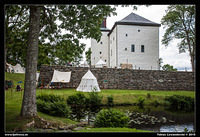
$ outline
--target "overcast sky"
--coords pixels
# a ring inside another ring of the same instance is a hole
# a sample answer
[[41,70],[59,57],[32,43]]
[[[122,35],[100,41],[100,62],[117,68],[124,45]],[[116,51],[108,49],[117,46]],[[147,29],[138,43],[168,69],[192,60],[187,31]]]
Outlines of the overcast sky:
[[[165,31],[164,26],[163,28],[162,24],[159,30],[159,58],[162,58],[163,60],[163,64],[161,65],[168,64],[172,65],[179,70],[185,70],[186,67],[188,71],[191,71],[191,67],[190,58],[188,52],[179,54],[178,48],[177,46],[178,40],[171,41],[168,47],[166,47],[163,45],[162,45],[161,41]],[[112,28],[115,22],[120,20],[127,16],[132,12],[137,14],[143,17],[156,23],[160,23],[161,25],[161,18],[166,14],[165,11],[167,9],[167,5],[153,5],[148,7],[144,6],[139,6],[137,10],[133,10],[133,8],[131,7],[122,7],[120,6],[116,8],[117,16],[112,16],[107,18],[107,28],[110,29]],[[86,44],[86,49],[87,51],[90,46],[91,48],[91,40],[89,39],[85,40],[82,40],[80,41]],[[83,55],[84,59],[82,60],[86,60],[85,57],[85,55]]]

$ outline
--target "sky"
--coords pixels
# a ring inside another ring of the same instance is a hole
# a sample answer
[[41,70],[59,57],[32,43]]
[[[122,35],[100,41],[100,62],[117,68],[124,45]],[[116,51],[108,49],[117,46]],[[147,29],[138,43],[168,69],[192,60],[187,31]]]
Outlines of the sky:
[[[179,49],[178,51],[177,43],[181,40],[175,40],[171,41],[169,45],[166,48],[161,42],[162,39],[166,29],[165,29],[163,25],[161,25],[161,26],[159,29],[159,58],[161,58],[164,60],[163,61],[162,65],[167,64],[173,65],[173,67],[178,69],[180,71],[185,71],[185,68],[187,71],[191,71],[191,66],[189,53],[188,52],[179,54]],[[166,14],[167,6],[169,5],[152,5],[147,7],[145,6],[138,6],[138,8],[137,10],[133,10],[133,7],[129,6],[130,7],[124,7],[118,6],[116,9],[117,15],[115,16],[107,17],[107,28],[110,29],[112,28],[115,22],[120,20],[127,16],[132,12],[141,16],[153,22],[161,24],[161,21],[162,17]],[[90,46],[91,48],[91,40],[89,39],[82,39],[81,42],[86,44],[86,48],[85,51],[87,51]],[[85,61],[85,54],[83,54],[83,61]]]

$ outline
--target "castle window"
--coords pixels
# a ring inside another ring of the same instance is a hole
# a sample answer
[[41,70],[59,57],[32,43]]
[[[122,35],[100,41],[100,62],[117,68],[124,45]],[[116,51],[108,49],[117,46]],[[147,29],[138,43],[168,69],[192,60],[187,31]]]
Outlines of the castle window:
[[106,63],[106,60],[105,61]]
[[125,48],[125,51],[127,51],[127,48]]
[[100,53],[101,54],[102,54],[101,50]]
[[140,32],[140,29],[138,29],[138,32]]
[[100,42],[100,44],[103,44],[103,42]]
[[126,38],[128,35],[129,34],[126,34]]
[[114,36],[113,39],[114,41]]
[[141,52],[144,52],[144,45],[141,45]]
[[135,52],[135,45],[133,43],[131,46],[131,52]]

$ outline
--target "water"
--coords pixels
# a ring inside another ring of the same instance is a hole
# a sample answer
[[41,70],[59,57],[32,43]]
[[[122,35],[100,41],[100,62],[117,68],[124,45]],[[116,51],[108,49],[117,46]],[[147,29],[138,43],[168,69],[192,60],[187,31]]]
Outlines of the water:
[[[149,116],[154,116],[158,119],[162,119],[164,116],[167,120],[168,121],[172,121],[174,122],[158,123],[157,123],[153,125],[149,125],[145,126],[144,124],[142,125],[136,125],[134,123],[132,128],[134,128],[143,130],[147,130],[157,132],[185,132],[186,128],[188,132],[193,131],[195,131],[194,121],[195,123],[194,116],[194,112],[187,112],[189,113],[183,112],[172,112],[168,110],[164,110],[166,109],[163,107],[153,107],[139,108],[136,106],[121,106],[119,107],[113,107],[120,110],[126,113],[129,112],[137,112],[141,114],[146,114]],[[94,120],[95,120],[95,116],[92,116],[91,124],[93,124]],[[87,121],[87,116],[81,121]],[[134,117],[133,119],[135,119]]]
[[194,131],[194,126],[191,122],[190,124],[181,124],[171,125],[161,126],[160,128],[160,132],[184,132],[186,128],[188,131]]

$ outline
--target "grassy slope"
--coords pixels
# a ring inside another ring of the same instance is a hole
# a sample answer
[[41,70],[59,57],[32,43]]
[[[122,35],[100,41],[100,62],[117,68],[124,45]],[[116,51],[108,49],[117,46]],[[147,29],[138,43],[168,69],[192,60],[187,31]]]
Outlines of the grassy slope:
[[[146,98],[147,94],[148,93],[152,94],[150,99],[145,99],[145,104],[148,104],[155,100],[157,100],[162,103],[163,100],[165,96],[170,96],[175,94],[194,97],[195,96],[195,92],[187,91],[157,91],[137,90],[124,90],[108,89],[106,90],[102,90],[99,94],[103,96],[103,103],[106,104],[107,100],[107,96],[112,95],[114,99],[114,103],[117,104],[130,103],[134,103],[136,102],[138,97],[141,96],[145,98]],[[15,129],[13,128],[18,128],[23,126],[28,120],[23,120],[19,117],[22,101],[23,92],[14,92],[16,88],[13,88],[11,93],[11,89],[7,90],[5,93],[5,115],[6,121],[5,119],[6,125],[6,130],[9,131]],[[37,89],[37,95],[42,94],[54,94],[63,96],[65,99],[69,96],[74,94],[78,92],[74,89],[65,89],[55,90],[47,89],[43,90]],[[54,117],[38,112],[38,115],[43,118],[47,120],[52,120],[50,121],[58,122],[61,124],[74,124],[75,122],[68,119],[58,117]],[[18,81],[23,81],[22,85],[21,83],[22,89],[24,86],[24,74],[17,74],[5,73],[5,79],[8,80],[13,80],[15,86],[16,86]],[[88,93],[83,93],[87,96],[88,96]],[[95,129],[93,130],[98,130],[100,131],[102,129]]]

